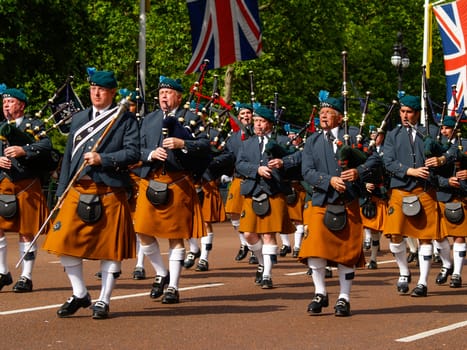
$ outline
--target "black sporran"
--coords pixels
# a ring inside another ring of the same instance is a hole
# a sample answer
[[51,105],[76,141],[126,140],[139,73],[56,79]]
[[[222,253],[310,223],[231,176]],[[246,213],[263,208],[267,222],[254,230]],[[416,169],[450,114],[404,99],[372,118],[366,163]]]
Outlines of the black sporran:
[[99,195],[93,194],[80,194],[77,210],[78,215],[81,219],[83,221],[91,224],[99,221],[102,215],[102,204]]
[[265,193],[263,193],[258,196],[254,197],[252,197],[253,201],[252,202],[252,208],[256,215],[260,216],[264,216],[268,214],[270,210],[270,206],[269,199],[268,195]]
[[296,204],[298,200],[298,196],[296,191],[292,187],[292,189],[291,193],[286,195],[286,202],[288,205],[292,205]]
[[419,214],[421,210],[421,204],[417,195],[414,196],[404,196],[402,202],[402,210],[404,214],[405,215],[409,217],[415,216]]
[[17,210],[17,200],[16,195],[12,194],[0,194],[0,216],[1,216],[7,219],[13,218],[16,214]]
[[457,224],[461,222],[464,218],[464,209],[462,203],[463,202],[447,202],[445,205],[445,209],[444,213],[446,218],[450,223]]
[[375,202],[373,202],[369,197],[365,202],[365,203],[361,205],[362,215],[369,219],[371,219],[375,217],[377,212],[377,207]]
[[149,180],[149,183],[146,192],[147,199],[155,206],[166,205],[169,200],[169,192],[168,185],[169,184],[153,180]]
[[347,221],[347,215],[346,210],[344,205],[338,205],[328,204],[326,210],[324,217],[324,223],[327,228],[332,231],[338,231],[342,230],[345,226]]

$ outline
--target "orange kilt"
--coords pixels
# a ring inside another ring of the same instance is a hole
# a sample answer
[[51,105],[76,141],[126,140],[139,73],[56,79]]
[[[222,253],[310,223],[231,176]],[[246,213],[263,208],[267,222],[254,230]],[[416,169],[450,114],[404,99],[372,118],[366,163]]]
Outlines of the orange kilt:
[[261,217],[254,212],[252,208],[252,204],[253,200],[250,196],[246,196],[243,204],[243,208],[240,217],[240,221],[239,232],[249,232],[258,234],[269,233],[278,233],[287,234],[294,233],[296,229],[289,217],[286,204],[285,195],[280,193],[273,196],[269,196],[270,208],[269,213]]
[[236,177],[234,177],[230,184],[230,185],[225,205],[225,212],[231,214],[241,214],[242,210],[244,198],[240,193],[241,179]]
[[131,193],[128,201],[132,217],[133,219],[136,210],[136,206],[137,198],[139,194],[139,185],[140,177],[135,174],[132,172],[130,172],[131,186]]
[[[444,213],[445,211],[446,204],[442,202],[439,202],[440,212],[440,221],[441,237],[467,237],[467,219],[465,216],[467,212],[467,199],[463,198],[462,202],[464,211],[464,219],[460,223],[456,224],[449,222],[446,218]],[[460,200],[455,200],[456,203]]]
[[139,195],[137,199],[136,210],[134,218],[135,231],[139,234],[143,234],[149,236],[170,239],[179,239],[200,238],[207,235],[200,204],[197,193],[188,173],[184,172],[172,172],[167,174],[155,173],[149,178],[151,179],[169,184],[168,188],[170,192],[168,204],[155,207],[147,198],[146,193],[149,182],[148,178],[141,179],[139,185]]
[[202,206],[202,212],[204,220],[208,223],[223,222],[226,220],[226,217],[224,205],[220,192],[217,180],[214,180],[207,183],[203,183],[202,187],[204,194],[204,198]]
[[[372,219],[366,217],[361,213],[361,216],[363,227],[368,228],[375,231],[383,231],[387,217],[387,211],[388,205],[386,200],[376,197],[371,197],[371,201],[375,202],[376,206],[376,213],[375,217],[371,218]],[[360,211],[361,212],[361,208]]]
[[47,205],[47,201],[42,191],[40,180],[38,178],[21,180],[14,183],[7,178],[3,178],[0,182],[0,193],[5,194],[16,194],[17,200],[17,214],[12,218],[8,219],[0,216],[0,228],[5,231],[16,232],[26,235],[34,235],[38,232],[48,215],[49,211]]
[[300,224],[303,220],[303,209],[305,202],[306,194],[305,190],[302,185],[298,182],[292,182],[292,187],[295,191],[297,196],[297,199],[295,203],[291,204],[288,205],[288,211],[290,219],[294,222],[299,222]]
[[[409,192],[397,189],[392,189],[389,197],[388,214],[384,229],[382,234],[389,235],[399,235],[408,236],[419,239],[424,239],[429,240],[441,238],[439,227],[439,209],[435,191],[434,190],[426,191],[421,187],[417,187],[413,191]],[[421,205],[421,211],[417,216],[411,217],[405,216],[402,211],[402,202],[403,196],[418,195]]]
[[[136,237],[133,227],[126,193],[123,188],[114,188],[88,180],[81,180],[67,192],[63,203],[48,232],[42,248],[50,253],[58,255],[65,255],[88,259],[120,261],[124,259],[134,258],[136,249]],[[103,211],[101,219],[93,224],[86,223],[79,218],[77,211],[80,193],[87,194],[98,194],[101,200]]]
[[304,213],[304,221],[308,225],[300,248],[299,259],[301,262],[306,264],[309,257],[316,257],[326,259],[329,265],[341,264],[347,266],[363,267],[365,265],[364,254],[362,249],[363,237],[362,224],[360,216],[360,209],[357,199],[346,205],[347,219],[347,224],[343,230],[336,232],[330,231],[325,225],[323,220],[326,211],[326,207],[308,206]]

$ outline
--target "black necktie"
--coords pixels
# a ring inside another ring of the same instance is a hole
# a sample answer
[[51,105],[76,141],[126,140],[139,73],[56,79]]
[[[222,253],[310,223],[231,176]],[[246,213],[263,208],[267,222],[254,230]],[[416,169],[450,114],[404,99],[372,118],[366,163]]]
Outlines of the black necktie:
[[412,127],[408,127],[407,130],[410,142],[413,148],[414,144],[414,140],[413,136]]
[[264,140],[263,136],[260,136],[259,138],[260,140],[259,145],[259,149],[261,155],[263,152],[264,144]]
[[98,110],[95,114],[95,117],[93,118],[97,118],[100,114],[100,113]]

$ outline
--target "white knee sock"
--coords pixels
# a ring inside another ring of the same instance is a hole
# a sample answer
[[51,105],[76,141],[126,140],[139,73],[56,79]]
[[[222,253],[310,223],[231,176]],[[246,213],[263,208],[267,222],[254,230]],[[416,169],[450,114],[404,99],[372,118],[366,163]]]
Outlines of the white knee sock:
[[399,272],[401,276],[406,276],[410,275],[410,271],[408,265],[406,255],[406,241],[404,240],[400,243],[392,243],[392,241],[389,245],[390,250],[394,255],[399,268]]
[[411,253],[416,253],[418,250],[418,240],[414,238],[410,237],[406,237],[405,240],[408,246]]
[[190,249],[189,251],[193,253],[197,253],[201,250],[200,249],[198,245],[198,239],[196,238],[189,238],[188,241]]
[[454,243],[453,246],[453,251],[454,267],[453,274],[456,274],[461,275],[462,273],[462,269],[464,261],[464,259],[466,255],[466,250],[467,244],[465,243]]
[[296,226],[296,230],[294,234],[294,247],[296,250],[300,249],[302,238],[303,237],[304,229],[303,224],[299,224],[297,225]]
[[247,243],[249,250],[253,252],[258,260],[259,265],[263,265],[264,267],[264,260],[262,252],[262,248],[263,244],[261,240],[258,241],[258,242],[252,245],[248,243]]
[[185,248],[178,248],[174,249],[169,249],[169,267],[170,277],[169,286],[173,287],[178,290],[180,275],[181,275],[182,265],[185,255]]
[[167,276],[168,272],[168,271],[164,264],[160,251],[159,245],[157,241],[156,241],[148,245],[141,245],[140,249],[149,260],[155,271],[157,276],[158,275],[163,276]]
[[427,280],[429,272],[431,267],[433,251],[433,247],[432,244],[421,244],[419,247],[419,265],[420,273],[419,280],[417,284],[422,284],[426,286],[427,286]]
[[447,268],[451,268],[452,264],[450,256],[450,245],[449,241],[446,237],[445,239],[440,242],[440,241],[433,240],[433,251],[438,253],[442,261],[442,266]]
[[338,298],[342,298],[349,302],[350,300],[350,293],[354,276],[354,269],[350,267],[340,264],[338,264],[339,279],[340,287],[340,293]]
[[263,244],[262,249],[262,253],[264,261],[264,265],[263,276],[272,276],[272,262],[271,255],[276,255],[277,253],[277,245],[275,245]]
[[377,258],[377,254],[379,249],[379,245],[381,234],[381,232],[376,232],[372,231],[371,234],[371,255],[370,260],[375,261],[376,263]]
[[212,247],[213,240],[214,236],[214,233],[213,232],[209,232],[208,231],[207,236],[203,236],[201,239],[201,252],[200,259],[202,259],[208,261],[209,250],[207,249],[207,245],[209,245]]
[[5,235],[4,237],[0,238],[0,273],[3,274],[7,274],[9,271],[7,261],[7,240]]
[[117,261],[103,260],[101,262],[101,271],[102,275],[101,284],[101,292],[98,300],[102,301],[109,305],[110,302],[110,298],[113,290],[116,284],[116,281],[121,271],[121,262]]
[[288,234],[282,234],[281,232],[280,236],[282,243],[282,244],[290,247],[291,246],[289,236]]
[[141,243],[139,238],[137,238],[136,245],[137,258],[135,267],[143,268],[144,266],[144,253],[141,249]]
[[325,282],[325,274],[326,260],[321,258],[308,258],[307,262],[309,267],[313,270],[312,277],[315,288],[315,294],[327,295],[326,287]]
[[[32,272],[34,265],[37,246],[34,244],[29,250],[29,252],[25,257],[22,264],[22,271],[21,276],[23,276],[31,280],[32,278]],[[28,249],[30,245],[30,242],[20,242],[19,245],[19,251],[21,257]]]
[[78,298],[82,298],[86,296],[87,292],[88,292],[84,281],[83,274],[83,267],[82,260],[83,259],[69,256],[61,256],[60,259],[62,266],[64,267],[71,284],[74,296]]

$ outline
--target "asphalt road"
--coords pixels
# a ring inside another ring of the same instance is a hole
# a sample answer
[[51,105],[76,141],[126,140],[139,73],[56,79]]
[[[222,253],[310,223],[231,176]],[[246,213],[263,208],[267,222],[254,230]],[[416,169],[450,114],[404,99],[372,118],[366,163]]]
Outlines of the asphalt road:
[[[12,286],[4,287],[0,294],[1,349],[273,349],[461,349],[467,346],[467,286],[465,281],[461,289],[451,289],[448,284],[439,286],[434,283],[440,266],[433,263],[428,286],[428,298],[417,298],[397,294],[395,285],[399,274],[393,256],[389,253],[387,240],[383,238],[377,270],[358,269],[351,294],[352,317],[335,317],[333,307],[339,291],[337,273],[327,281],[330,303],[320,316],[309,316],[305,310],[313,295],[312,278],[306,274],[307,268],[289,256],[279,259],[273,270],[274,289],[264,290],[254,284],[255,265],[249,265],[247,261],[235,262],[234,258],[239,247],[239,242],[229,223],[215,224],[214,248],[209,258],[210,271],[197,273],[194,269],[183,269],[180,285],[181,303],[167,306],[148,297],[154,273],[146,260],[145,266],[149,278],[141,281],[132,280],[132,276],[135,260],[124,261],[122,275],[118,281],[110,306],[111,316],[108,320],[93,320],[89,309],[81,309],[72,317],[60,320],[56,315],[56,309],[72,294],[69,282],[56,256],[39,251],[33,275],[34,292],[24,294],[12,293]],[[94,277],[99,268],[96,261],[85,261],[85,274],[88,287],[93,298],[98,298],[101,282]],[[8,234],[8,259],[15,282],[21,272],[13,268],[18,260],[17,234]],[[419,270],[412,264],[413,280],[410,287],[415,287]],[[167,243],[161,241],[161,248],[166,257]]]

